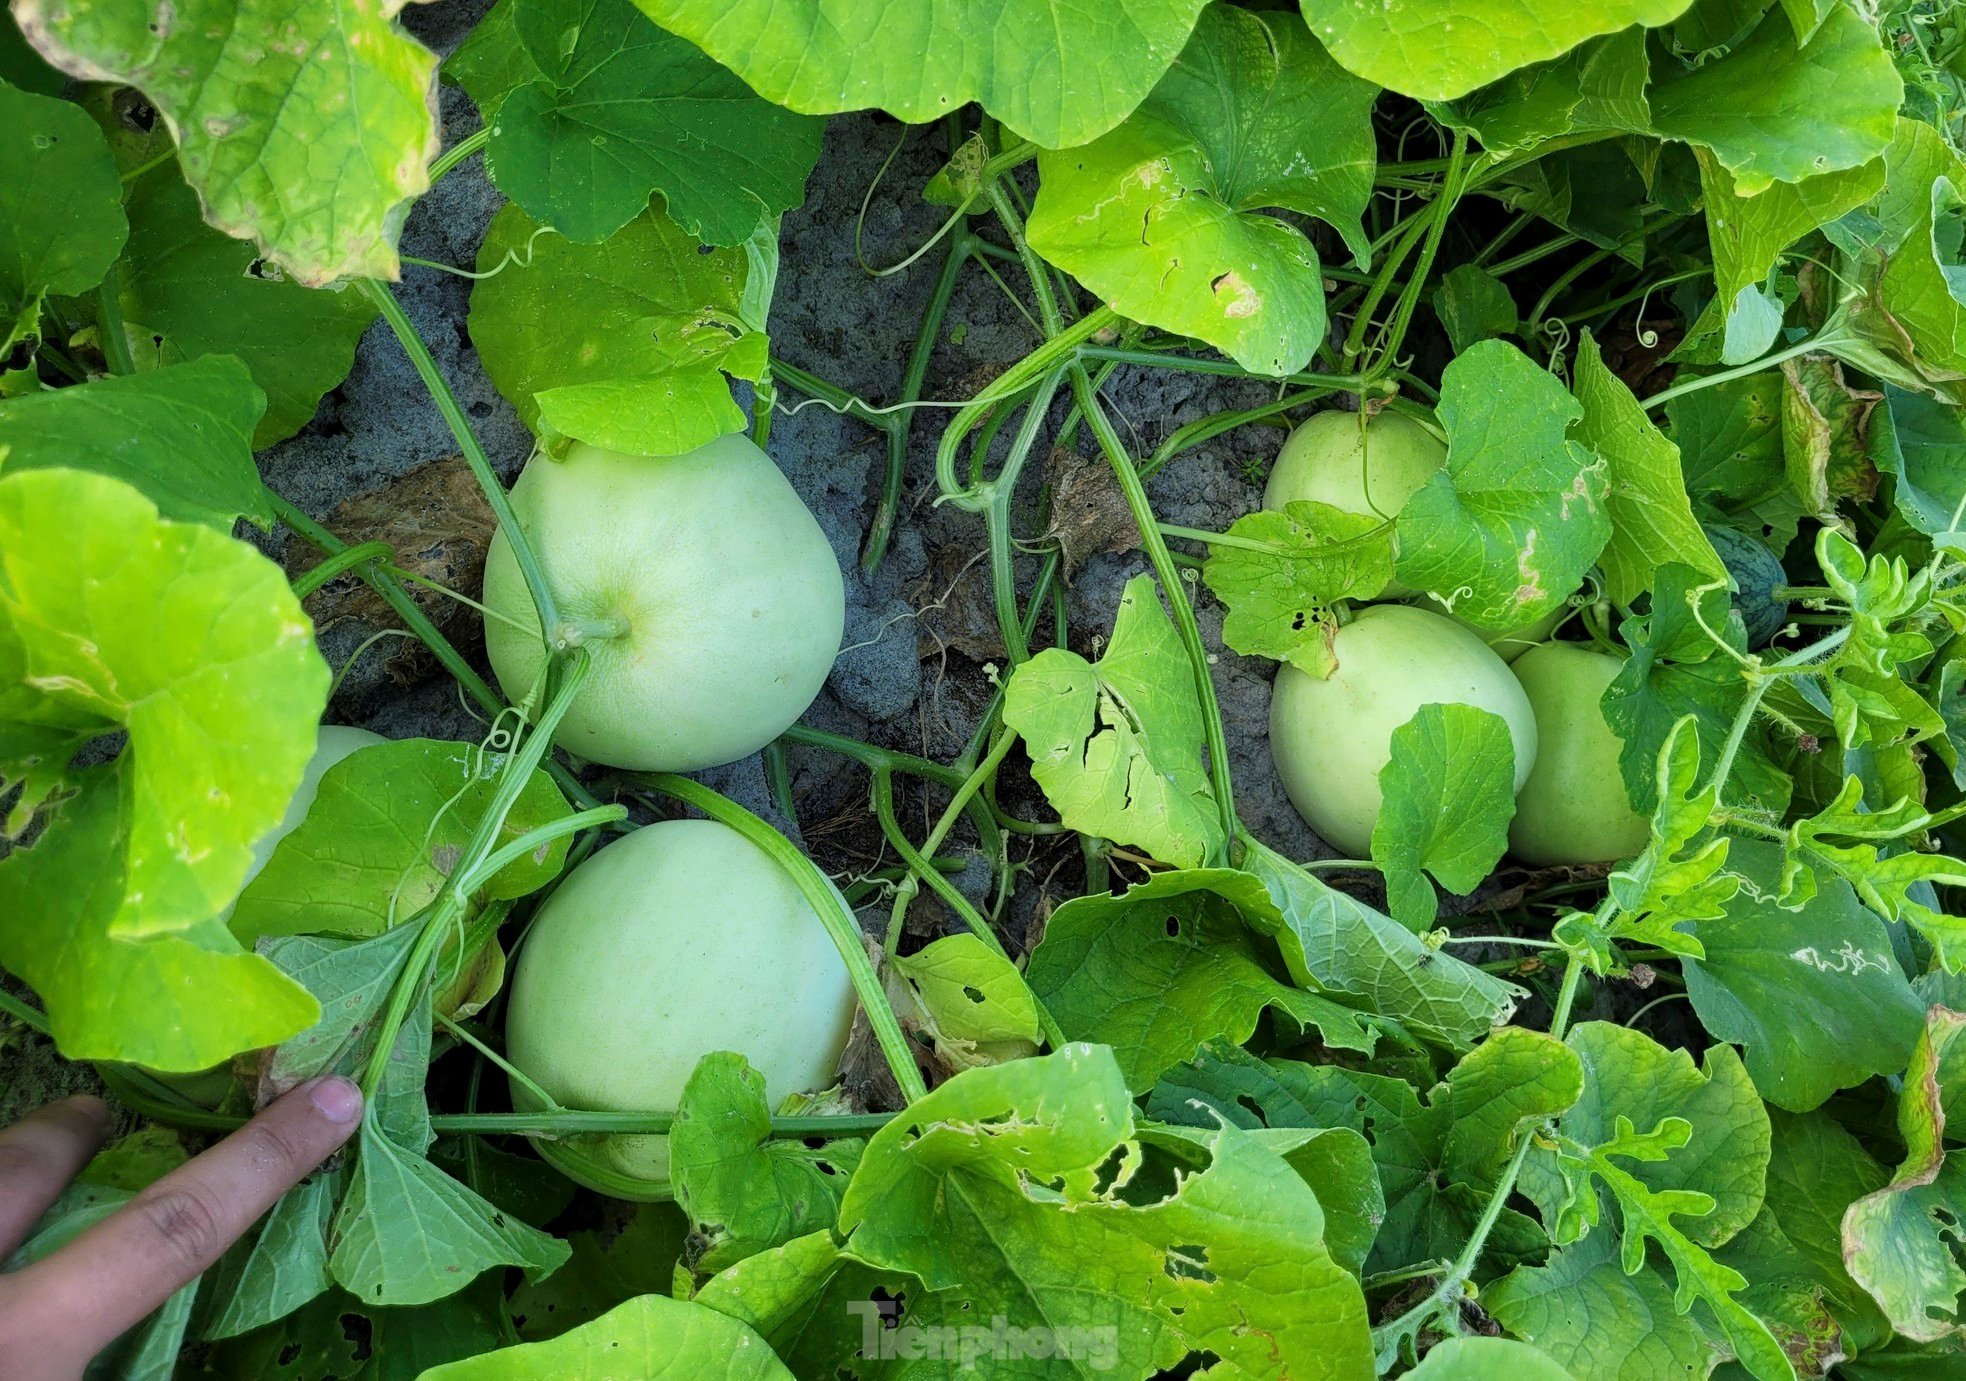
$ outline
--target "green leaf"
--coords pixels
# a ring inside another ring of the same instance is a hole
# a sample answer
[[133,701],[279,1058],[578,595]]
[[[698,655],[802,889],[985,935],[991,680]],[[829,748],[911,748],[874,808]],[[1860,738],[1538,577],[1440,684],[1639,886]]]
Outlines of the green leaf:
[[1446,1338],[1433,1346],[1418,1366],[1405,1374],[1409,1381],[1572,1381],[1571,1373],[1545,1353],[1523,1343],[1503,1338],[1474,1336]]
[[1851,8],[1839,5],[1805,45],[1798,45],[1794,29],[1784,14],[1771,11],[1746,40],[1720,59],[1655,81],[1649,92],[1655,133],[1708,149],[1733,178],[1738,193],[1754,196],[1777,182],[1798,183],[1822,174],[1862,166],[1883,153],[1895,134],[1903,85],[1875,27]]
[[1638,24],[1650,27],[1671,22],[1687,8],[1688,0],[1614,0],[1582,7],[1559,0],[1437,0],[1424,6],[1388,8],[1362,0],[1301,0],[1304,16],[1312,31],[1347,68],[1388,89],[1428,101],[1457,98],[1524,65],[1557,57],[1585,40]]
[[545,1277],[569,1259],[566,1243],[512,1219],[421,1157],[392,1142],[372,1118],[365,1118],[350,1186],[333,1223],[330,1269],[336,1282],[362,1302],[378,1305],[421,1305],[459,1291],[481,1272],[500,1266],[522,1267],[530,1280]]
[[[1669,1050],[1641,1032],[1606,1022],[1585,1022],[1572,1029],[1565,1041],[1583,1063],[1583,1093],[1561,1122],[1561,1134],[1583,1145],[1601,1145],[1614,1139],[1619,1117],[1637,1126],[1655,1126],[1669,1116],[1684,1119],[1692,1129],[1687,1143],[1663,1161],[1639,1163],[1632,1173],[1655,1191],[1692,1190],[1712,1198],[1715,1208],[1686,1230],[1702,1247],[1719,1247],[1745,1228],[1761,1209],[1771,1144],[1770,1118],[1736,1051],[1729,1045],[1709,1046],[1699,1067],[1685,1050]],[[1553,1219],[1565,1192],[1544,1173],[1525,1173],[1524,1188],[1543,1207],[1546,1219]],[[1548,1162],[1532,1155],[1531,1166],[1540,1168]]]
[[1235,520],[1221,541],[1211,544],[1202,572],[1205,584],[1227,608],[1222,628],[1222,641],[1238,653],[1288,662],[1317,677],[1328,675],[1332,667],[1330,641],[1337,628],[1330,618],[1330,604],[1341,599],[1369,599],[1381,593],[1392,580],[1392,525],[1375,515],[1350,513],[1321,502],[1291,501],[1282,511],[1258,510]]
[[913,955],[895,957],[891,963],[908,981],[930,1021],[940,1050],[954,1043],[974,1059],[976,1044],[1009,1042],[1035,1045],[1041,1035],[1035,1000],[1024,977],[1010,959],[970,932],[941,937]]
[[[1613,938],[1658,946],[1678,955],[1700,958],[1705,953],[1696,935],[1698,922],[1721,918],[1741,886],[1739,876],[1724,871],[1731,843],[1725,836],[1709,835],[1709,826],[1720,799],[1716,787],[1698,787],[1701,764],[1693,718],[1687,716],[1674,725],[1659,755],[1650,837],[1644,850],[1608,878],[1608,893],[1618,906],[1607,929]],[[1682,929],[1692,922],[1693,932]]]
[[1523,1266],[1481,1291],[1482,1306],[1509,1332],[1528,1341],[1576,1375],[1599,1381],[1652,1381],[1661,1376],[1705,1377],[1714,1365],[1716,1349],[1695,1320],[1674,1308],[1672,1287],[1650,1266],[1628,1275],[1623,1269],[1612,1233],[1598,1231],[1574,1245],[1554,1250],[1544,1266]]
[[[693,44],[656,26],[627,0],[504,0],[479,25],[452,67],[477,102],[491,131],[486,157],[491,179],[533,218],[582,243],[600,243],[647,209],[651,193],[660,193],[668,216],[705,244],[740,245],[757,226],[798,205],[819,150],[823,121],[796,115],[762,98]],[[512,53],[504,72],[470,61],[469,48],[490,44]]]
[[1507,287],[1495,276],[1477,265],[1470,263],[1456,266],[1443,276],[1431,299],[1436,314],[1448,335],[1451,347],[1457,355],[1481,340],[1516,333],[1519,324],[1518,309]]
[[[1197,1052],[1194,1059],[1167,1072],[1146,1097],[1147,1116],[1196,1138],[1224,1123],[1253,1132],[1298,1171],[1315,1192],[1324,1211],[1327,1243],[1335,1260],[1355,1274],[1362,1269],[1387,1211],[1371,1146],[1360,1132],[1348,1127],[1323,1127],[1292,1090],[1288,1061],[1273,1066],[1228,1041],[1210,1041]],[[1302,1138],[1291,1145],[1285,1138]]]
[[[1758,1381],[1795,1381],[1795,1369],[1766,1324],[1733,1297],[1749,1284],[1741,1274],[1717,1262],[1673,1220],[1682,1217],[1700,1217],[1712,1211],[1715,1202],[1708,1195],[1686,1190],[1656,1190],[1614,1161],[1613,1157],[1650,1163],[1665,1159],[1687,1143],[1691,1128],[1684,1119],[1666,1118],[1653,1133],[1636,1134],[1629,1120],[1620,1117],[1612,1141],[1589,1150],[1582,1159],[1591,1176],[1611,1192],[1621,1210],[1622,1264],[1628,1275],[1644,1268],[1647,1240],[1656,1242],[1675,1272],[1674,1306],[1684,1314],[1697,1299],[1707,1306],[1742,1366]],[[1594,1216],[1596,1201],[1586,1186],[1585,1194]]]
[[1527,1027],[1502,1027],[1460,1061],[1447,1077],[1447,1106],[1452,1114],[1445,1141],[1445,1172],[1451,1181],[1487,1191],[1497,1185],[1522,1133],[1531,1126],[1570,1113],[1586,1089],[1586,1069],[1574,1047]]
[[252,842],[278,822],[311,754],[328,678],[307,623],[279,568],[249,547],[201,525],[164,521],[146,498],[117,480],[73,470],[28,470],[0,478],[0,774],[37,773],[45,781],[91,740],[120,726],[129,733],[122,784],[127,793],[127,893],[109,921],[110,935],[132,937],[192,928],[211,919],[235,894],[252,860]]
[[36,842],[0,860],[0,911],[9,921],[0,931],[0,964],[37,990],[46,1008],[56,1045],[67,1058],[117,1060],[174,1072],[201,1071],[242,1051],[276,1044],[311,1026],[321,1014],[313,998],[264,958],[240,950],[222,925],[211,920],[174,933],[128,938],[112,933],[111,920],[125,900],[129,836],[130,768],[122,763],[85,770]]
[[263,1223],[243,1263],[239,1276],[212,1322],[204,1326],[202,1336],[214,1340],[235,1337],[280,1320],[333,1287],[328,1268],[328,1234],[343,1181],[339,1171],[317,1173],[281,1197]]
[[1244,870],[1261,882],[1270,906],[1245,901],[1242,914],[1253,929],[1276,936],[1291,976],[1299,984],[1399,1022],[1417,1036],[1461,1051],[1469,1048],[1512,1015],[1520,989],[1446,953],[1429,949],[1421,938],[1395,920],[1334,889],[1245,834]]
[[1256,373],[1282,375],[1304,368],[1325,335],[1326,315],[1318,254],[1301,230],[1267,213],[1281,207],[1331,223],[1361,264],[1369,253],[1360,221],[1371,194],[1375,153],[1370,117],[1377,90],[1339,69],[1292,19],[1217,5],[1203,12],[1185,53],[1124,124],[1090,144],[1039,155],[1040,189],[1027,226],[1031,247],[1129,318],[1208,342]]
[[202,220],[199,199],[171,163],[138,175],[127,189],[130,243],[116,270],[121,310],[132,359],[140,371],[166,369],[210,355],[231,354],[243,362],[266,397],[265,412],[252,432],[252,446],[261,450],[296,433],[314,416],[321,398],[349,375],[358,341],[377,315],[374,305],[355,287],[335,291],[305,288],[259,258],[252,246],[215,231]]
[[1966,164],[1935,129],[1906,119],[1887,159],[1887,185],[1878,211],[1889,244],[1895,244],[1876,282],[1876,297],[1889,319],[1886,342],[1919,361],[1952,374],[1966,369],[1966,280],[1961,268],[1962,193],[1966,193]]
[[187,178],[197,190],[211,224],[230,235],[259,242],[268,257],[309,287],[352,276],[397,277],[396,239],[409,202],[428,187],[427,165],[438,146],[433,85],[437,59],[393,23],[402,0],[350,9],[331,0],[239,4],[218,0],[110,4],[92,0],[16,0],[14,15],[41,55],[74,77],[137,87],[175,135]]
[[1959,1296],[1966,1288],[1966,1272],[1956,1255],[1960,1195],[1966,1192],[1966,1166],[1949,1158],[1944,1147],[1947,1129],[1941,1074],[1944,1064],[1959,1057],[1956,1045],[1966,1028],[1966,1016],[1937,1004],[1929,1010],[1907,1068],[1898,1104],[1898,1129],[1907,1153],[1890,1183],[1852,1204],[1844,1216],[1842,1233],[1845,1264],[1852,1278],[1873,1297],[1897,1332],[1920,1341],[1934,1341],[1956,1331]]
[[1202,760],[1203,714],[1185,655],[1151,576],[1131,579],[1123,593],[1105,655],[1095,664],[1066,649],[1046,649],[1013,670],[1005,694],[1003,721],[1024,739],[1034,776],[1063,823],[1074,830],[1145,849],[1158,860],[1177,867],[1192,867],[1220,854],[1225,840]]
[[1742,877],[1742,889],[1724,917],[1702,922],[1698,928],[1706,957],[1684,962],[1689,995],[1698,1017],[1715,1038],[1744,1045],[1747,1070],[1764,1099],[1795,1113],[1819,1106],[1833,1091],[1903,1069],[1917,1038],[1921,1006],[1900,969],[1883,922],[1862,907],[1846,883],[1832,881],[1799,910],[1779,906],[1782,850],[1763,841],[1735,840],[1729,855],[1730,869]]
[[1937,852],[1925,853],[1914,846],[1936,819],[1914,800],[1902,799],[1879,811],[1865,806],[1863,780],[1850,775],[1835,798],[1816,815],[1791,824],[1786,841],[1783,903],[1805,902],[1817,893],[1820,878],[1835,878],[1850,886],[1869,908],[1888,920],[1916,927],[1930,941],[1941,964],[1954,973],[1966,967],[1966,919],[1940,909],[1931,888],[1966,885],[1966,861]]
[[1798,1116],[1776,1111],[1771,1114],[1772,1140],[1765,1203],[1789,1246],[1790,1265],[1821,1284],[1855,1344],[1865,1349],[1889,1336],[1889,1326],[1873,1302],[1845,1268],[1842,1223],[1849,1204],[1882,1188],[1891,1177],[1854,1136],[1826,1113],[1819,1112]]
[[1605,458],[1608,472],[1607,508],[1612,532],[1599,558],[1611,599],[1627,607],[1650,589],[1658,566],[1677,561],[1711,578],[1726,579],[1726,569],[1693,514],[1676,447],[1649,420],[1628,387],[1604,363],[1597,342],[1586,331],[1573,375],[1576,395],[1583,408],[1576,439]]
[[[248,943],[266,936],[308,934],[360,938],[379,934],[416,914],[442,892],[494,798],[507,758],[465,743],[425,739],[405,739],[367,746],[339,761],[323,775],[314,801],[302,823],[279,842],[266,866],[240,895],[230,922],[233,932]],[[512,899],[529,895],[557,877],[564,863],[568,841],[565,835],[506,865],[481,890],[485,898]],[[493,844],[494,849],[570,813],[565,800],[544,770],[535,770],[521,789]]]
[[[1631,654],[1601,700],[1606,720],[1621,741],[1620,768],[1631,800],[1640,811],[1652,811],[1660,801],[1657,774],[1661,751],[1678,723],[1689,715],[1694,720],[1701,761],[1717,762],[1748,689],[1739,664],[1706,631],[1714,630],[1737,652],[1744,651],[1745,637],[1739,616],[1732,610],[1727,581],[1672,561],[1656,571],[1648,613],[1625,618],[1618,629]],[[1749,730],[1722,791],[1729,803],[1752,802],[1772,812],[1786,807],[1792,785],[1762,747],[1757,730]]]
[[1459,355],[1444,370],[1438,414],[1449,439],[1446,468],[1415,492],[1397,516],[1397,576],[1404,584],[1440,595],[1457,615],[1483,629],[1515,629],[1556,609],[1578,586],[1610,536],[1605,460],[1565,435],[1583,409],[1562,385],[1511,344],[1485,340]]
[[696,240],[657,212],[644,213],[600,245],[581,245],[539,230],[519,206],[507,206],[494,219],[478,254],[481,271],[506,266],[473,287],[470,332],[493,382],[535,430],[634,454],[678,455],[747,424],[723,376],[756,380],[767,366],[767,338],[741,317],[748,262],[741,248],[701,253]]
[[[638,1295],[671,1293],[690,1223],[674,1203],[631,1204],[616,1200],[604,1205],[598,1225],[565,1234],[571,1254],[567,1263],[544,1280],[518,1283],[511,1296],[510,1314],[522,1340],[531,1342],[553,1338],[597,1318]],[[726,1280],[735,1268],[730,1268],[716,1279]]]
[[814,115],[876,106],[912,124],[941,119],[973,99],[1020,137],[1050,149],[1081,145],[1108,131],[1138,105],[1182,50],[1205,0],[1173,0],[1145,7],[1116,7],[1089,0],[994,0],[984,9],[944,0],[636,0],[651,19],[700,47],[772,103]]
[[107,141],[84,111],[68,102],[19,90],[0,80],[0,125],[8,134],[0,144],[0,327],[0,356],[8,352],[18,340],[38,334],[40,304],[46,295],[82,296],[96,287],[122,250],[129,229],[121,208],[121,187]]
[[58,466],[100,473],[134,486],[155,504],[163,518],[204,524],[227,533],[242,515],[269,529],[276,515],[252,457],[252,433],[265,407],[264,397],[238,359],[217,356],[150,374],[96,379],[82,386],[42,392],[0,403],[0,467],[8,473]]
[[852,1255],[877,1267],[911,1272],[968,1320],[1005,1316],[1015,1326],[1115,1329],[1110,1355],[1121,1372],[1139,1375],[1170,1366],[1193,1350],[1214,1352],[1224,1373],[1284,1371],[1305,1378],[1350,1378],[1370,1373],[1371,1353],[1365,1303],[1357,1281],[1333,1260],[1323,1241],[1323,1214],[1315,1195],[1294,1170],[1247,1134],[1225,1126],[1207,1135],[1207,1167],[1177,1178],[1166,1196],[1135,1204],[1119,1193],[1141,1164],[1131,1104],[1118,1063],[1099,1047],[1069,1045],[1055,1054],[963,1072],[915,1102],[871,1140],[842,1206],[841,1223]]
[[1168,1068],[1191,1057],[1204,1042],[1221,1036],[1238,1043],[1249,1038],[1265,1008],[1273,1008],[1301,1028],[1317,1027],[1326,1046],[1370,1053],[1375,1038],[1346,1007],[1286,983],[1272,971],[1282,966],[1246,925],[1236,903],[1266,906],[1268,898],[1258,880],[1228,868],[1159,872],[1119,897],[1097,894],[1070,899],[1052,913],[1026,972],[1032,990],[1069,1036],[1110,1046],[1131,1090],[1144,1092]]
[[1914,572],[1903,558],[1877,554],[1869,559],[1841,533],[1825,527],[1817,533],[1816,556],[1827,586],[1850,610],[1850,637],[1823,666],[1822,676],[1837,734],[1845,748],[1919,741],[1943,732],[1943,719],[1902,679],[1907,669],[1932,655],[1933,643],[1916,628],[1931,599],[1931,572],[1921,567]]
[[[267,1101],[310,1079],[333,1073],[360,1080],[373,1056],[377,1032],[394,987],[415,947],[421,926],[408,924],[356,944],[318,936],[275,937],[262,944],[259,951],[318,999],[323,1013],[321,1020],[261,1058],[256,1094]],[[371,1094],[369,1115],[393,1142],[421,1156],[432,1141],[425,1087],[431,1053],[430,994],[425,984],[389,1053],[379,1087]]]
[[1771,546],[1779,553],[1793,539],[1803,508],[1788,483],[1782,450],[1781,405],[1785,384],[1778,372],[1768,371],[1680,396],[1666,405],[1671,435],[1680,452],[1687,490],[1703,518],[1752,532],[1757,538],[1772,528]]
[[1885,405],[1871,415],[1877,466],[1893,477],[1891,496],[1898,514],[1919,531],[1931,536],[1956,529],[1964,517],[1961,506],[1966,504],[1966,414],[1925,394],[1903,390],[1884,384]]
[[914,1323],[913,1301],[934,1309],[934,1297],[924,1295],[913,1278],[870,1268],[843,1256],[830,1231],[820,1231],[736,1263],[708,1281],[693,1299],[737,1319],[763,1336],[775,1352],[799,1376],[832,1377],[867,1369],[870,1358],[879,1357],[880,1340],[904,1322]]
[[838,1139],[813,1148],[801,1140],[773,1138],[763,1079],[740,1054],[718,1051],[700,1060],[684,1089],[668,1141],[671,1177],[679,1203],[692,1219],[689,1253],[695,1268],[707,1273],[831,1225],[837,1219],[840,1198],[860,1154],[860,1142]]
[[1386,880],[1388,907],[1397,920],[1419,932],[1432,926],[1438,900],[1422,869],[1456,895],[1467,895],[1491,873],[1507,847],[1508,826],[1514,815],[1514,751],[1507,724],[1492,712],[1461,704],[1427,704],[1391,734],[1391,758],[1378,776],[1384,801],[1372,831],[1371,851]]
[[438,1366],[424,1372],[418,1381],[559,1381],[572,1377],[634,1376],[639,1381],[690,1381],[713,1375],[732,1381],[791,1381],[792,1374],[750,1328],[725,1314],[696,1303],[650,1294],[628,1301],[602,1317],[548,1342],[527,1343]]
[[1859,166],[1770,185],[1756,195],[1744,195],[1725,166],[1709,149],[1697,148],[1710,248],[1719,300],[1732,304],[1743,289],[1764,283],[1785,250],[1809,232],[1873,200],[1884,184],[1884,161],[1877,157]]

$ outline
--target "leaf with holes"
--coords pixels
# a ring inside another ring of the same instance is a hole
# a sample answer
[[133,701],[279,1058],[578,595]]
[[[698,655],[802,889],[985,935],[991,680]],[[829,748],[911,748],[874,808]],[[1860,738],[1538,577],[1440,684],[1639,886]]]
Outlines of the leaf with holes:
[[1326,313],[1317,252],[1301,230],[1269,213],[1278,208],[1320,218],[1335,228],[1360,263],[1368,254],[1360,218],[1371,192],[1374,157],[1370,120],[1376,89],[1339,69],[1292,20],[1219,5],[1204,11],[1187,50],[1144,102],[1117,129],[1086,145],[1040,154],[1040,190],[1027,227],[1031,247],[1128,317],[1215,345],[1254,373],[1282,375],[1304,368],[1324,336]]

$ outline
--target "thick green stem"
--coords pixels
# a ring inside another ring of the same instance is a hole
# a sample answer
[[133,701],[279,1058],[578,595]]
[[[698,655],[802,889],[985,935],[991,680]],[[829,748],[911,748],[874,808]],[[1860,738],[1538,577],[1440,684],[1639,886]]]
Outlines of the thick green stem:
[[429,181],[434,186],[458,165],[485,148],[489,142],[490,132],[489,127],[481,127],[441,154],[430,166]]
[[507,494],[450,387],[389,286],[375,279],[362,279],[361,287],[389,324],[448,425],[506,537],[532,597],[544,639],[561,623],[560,610]]
[[1209,654],[1181,576],[1164,538],[1136,467],[1099,401],[1083,366],[1073,366],[1072,381],[1079,406],[1119,482],[1189,658],[1197,695],[1201,706],[1212,781],[1224,834],[1224,848],[1233,853],[1238,830],[1231,786],[1227,742],[1213,680]]
[[1643,400],[1640,407],[1649,411],[1681,396],[1763,372],[1793,358],[1818,350],[1827,350],[1844,343],[1841,337],[1825,334],[1820,334],[1743,365],[1711,374],[1697,376],[1681,381]]
[[387,542],[371,541],[347,548],[330,556],[292,581],[292,591],[298,599],[305,600],[327,583],[344,573],[367,563],[380,561],[392,565],[396,552]]
[[100,347],[111,372],[117,375],[130,375],[136,371],[120,307],[120,273],[112,272],[95,294]]
[[911,1103],[927,1092],[911,1049],[868,955],[859,925],[824,873],[807,857],[762,819],[705,786],[673,774],[627,774],[628,779],[687,803],[740,832],[770,855],[799,889],[835,944],[866,1014],[869,1026],[905,1099]]

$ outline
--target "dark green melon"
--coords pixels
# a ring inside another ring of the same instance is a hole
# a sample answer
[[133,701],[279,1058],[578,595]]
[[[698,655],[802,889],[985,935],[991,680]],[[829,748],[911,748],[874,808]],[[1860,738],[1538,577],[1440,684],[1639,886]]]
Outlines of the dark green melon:
[[1790,603],[1777,592],[1788,584],[1788,577],[1779,559],[1764,543],[1731,528],[1705,524],[1704,531],[1729,572],[1736,589],[1732,603],[1744,621],[1749,650],[1766,646],[1787,622]]

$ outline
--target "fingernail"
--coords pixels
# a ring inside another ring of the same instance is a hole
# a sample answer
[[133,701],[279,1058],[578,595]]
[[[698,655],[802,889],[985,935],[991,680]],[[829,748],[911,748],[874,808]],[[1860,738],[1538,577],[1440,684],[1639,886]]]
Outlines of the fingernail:
[[330,1121],[337,1124],[354,1122],[361,1114],[363,1102],[361,1091],[355,1083],[341,1076],[330,1076],[316,1081],[309,1087],[308,1096],[313,1105]]

